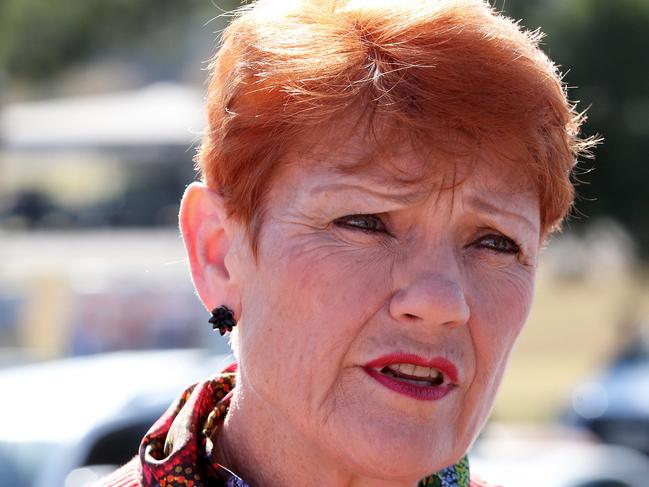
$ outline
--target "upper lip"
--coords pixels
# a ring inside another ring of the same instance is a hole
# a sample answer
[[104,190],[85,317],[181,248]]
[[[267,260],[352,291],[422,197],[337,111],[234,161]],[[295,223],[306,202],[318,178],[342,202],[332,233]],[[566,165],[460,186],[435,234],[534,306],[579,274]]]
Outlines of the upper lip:
[[417,355],[409,353],[394,353],[382,356],[367,363],[365,367],[381,369],[392,364],[403,363],[416,365],[422,367],[427,367],[437,369],[452,383],[458,384],[458,372],[456,366],[449,360],[443,357],[435,357],[431,359],[427,359]]

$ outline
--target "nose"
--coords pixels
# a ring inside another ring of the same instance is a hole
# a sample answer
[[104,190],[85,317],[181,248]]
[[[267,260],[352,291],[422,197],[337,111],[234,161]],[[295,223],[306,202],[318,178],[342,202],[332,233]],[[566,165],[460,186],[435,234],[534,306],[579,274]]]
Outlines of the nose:
[[[400,322],[409,324],[418,323],[424,325],[441,325],[449,328],[453,328],[467,323],[470,316],[470,308],[468,304],[465,290],[458,267],[452,258],[423,268],[419,266],[408,266],[412,271],[403,268],[404,273],[400,279],[394,279],[398,283],[389,303],[389,312],[394,319]],[[418,267],[417,272],[413,269]]]

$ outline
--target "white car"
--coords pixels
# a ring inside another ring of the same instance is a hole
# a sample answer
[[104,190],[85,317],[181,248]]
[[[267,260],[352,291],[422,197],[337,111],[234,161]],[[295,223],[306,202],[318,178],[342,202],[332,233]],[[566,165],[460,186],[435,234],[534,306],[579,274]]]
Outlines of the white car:
[[[0,476],[3,485],[14,487],[82,487],[126,462],[136,454],[141,438],[186,386],[217,372],[234,359],[230,356],[204,350],[178,350],[147,352],[121,352],[14,367],[0,371],[0,388],[3,398],[0,402]],[[510,487],[647,487],[649,483],[649,459],[629,449],[603,445],[559,435],[508,435],[491,426],[471,451],[472,470],[496,485]]]
[[207,350],[187,350],[113,353],[34,364],[0,370],[0,389],[2,393],[0,404],[0,476],[3,485],[14,487],[79,487],[124,463],[136,454],[140,440],[152,424],[187,386],[218,371],[234,359],[226,355],[217,355]]
[[548,426],[525,427],[490,425],[472,450],[471,457],[472,470],[477,472],[491,483],[505,487],[649,487],[649,458],[637,451],[627,447],[603,444],[589,432],[556,425]]

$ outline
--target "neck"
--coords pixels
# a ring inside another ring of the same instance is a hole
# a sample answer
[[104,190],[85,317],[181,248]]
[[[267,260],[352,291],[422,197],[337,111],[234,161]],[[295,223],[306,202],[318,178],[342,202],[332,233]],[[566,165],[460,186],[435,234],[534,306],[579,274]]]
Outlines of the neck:
[[356,475],[345,468],[293,428],[278,411],[238,381],[225,422],[214,440],[214,459],[219,463],[235,473],[252,486],[283,487],[291,485],[296,487],[316,485],[324,487],[363,487],[367,486],[380,487],[415,487],[418,481],[388,481]]

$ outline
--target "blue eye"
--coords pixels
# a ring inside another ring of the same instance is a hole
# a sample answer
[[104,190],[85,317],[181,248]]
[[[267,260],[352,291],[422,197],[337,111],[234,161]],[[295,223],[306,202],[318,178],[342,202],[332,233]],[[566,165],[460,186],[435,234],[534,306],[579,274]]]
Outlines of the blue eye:
[[372,214],[356,214],[342,217],[334,220],[334,224],[338,226],[355,230],[359,230],[368,233],[389,233],[385,225],[379,216]]
[[489,234],[478,239],[475,243],[479,246],[493,251],[498,253],[507,254],[518,254],[520,251],[520,246],[510,238],[501,235],[493,234]]

